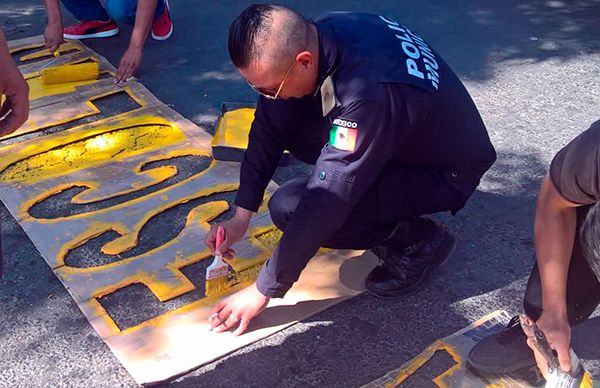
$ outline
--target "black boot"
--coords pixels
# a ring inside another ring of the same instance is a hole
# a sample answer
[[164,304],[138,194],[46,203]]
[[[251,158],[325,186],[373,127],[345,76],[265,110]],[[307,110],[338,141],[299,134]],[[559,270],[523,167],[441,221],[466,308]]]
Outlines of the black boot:
[[496,334],[488,336],[479,341],[470,351],[467,360],[469,369],[482,376],[494,378],[503,375],[510,377],[514,379],[524,381],[533,386],[538,386],[544,383],[543,377],[537,366],[533,352],[527,344],[527,339],[519,323],[519,316],[514,316],[502,331]]
[[496,334],[484,338],[475,345],[471,350],[468,356],[468,362],[471,367],[476,370],[483,373],[502,374],[511,373],[525,367],[535,367],[536,363],[533,352],[527,344],[527,339],[519,323],[519,316],[514,316],[504,330]]
[[421,238],[407,246],[402,244],[395,244],[394,240],[402,242],[402,237],[394,236],[380,245],[375,247],[371,251],[381,259],[382,264],[373,269],[364,282],[366,287],[374,296],[390,299],[400,297],[416,291],[424,285],[432,270],[444,262],[454,249],[456,241],[454,237],[447,228],[428,219],[423,218],[419,220],[430,223],[427,231]]

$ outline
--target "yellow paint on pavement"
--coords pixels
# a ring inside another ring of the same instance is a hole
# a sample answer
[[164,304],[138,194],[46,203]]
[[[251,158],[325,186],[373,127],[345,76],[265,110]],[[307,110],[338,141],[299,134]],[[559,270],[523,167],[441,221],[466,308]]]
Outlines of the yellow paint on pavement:
[[119,127],[107,128],[98,128],[87,138],[65,144],[52,146],[51,141],[41,144],[40,149],[45,151],[39,153],[14,162],[0,173],[0,181],[13,183],[21,181],[30,182],[68,174],[75,171],[106,163],[118,161],[138,154],[169,145],[175,144],[184,139],[184,135],[177,127],[158,118],[145,117],[140,119],[133,119],[123,122]]
[[221,118],[213,139],[213,146],[221,146],[242,149],[246,149],[248,144],[248,135],[252,121],[254,120],[254,115],[255,109],[251,108],[241,108],[225,112]]
[[[48,57],[52,57],[53,55],[47,48],[42,50],[38,51],[18,57],[21,62],[25,62],[43,58]],[[81,52],[81,48],[73,42],[68,42],[61,44],[58,50],[59,54],[64,54],[64,53],[76,51]],[[19,52],[16,49],[13,53]],[[22,47],[19,51],[23,50]],[[34,46],[29,48],[35,48]]]

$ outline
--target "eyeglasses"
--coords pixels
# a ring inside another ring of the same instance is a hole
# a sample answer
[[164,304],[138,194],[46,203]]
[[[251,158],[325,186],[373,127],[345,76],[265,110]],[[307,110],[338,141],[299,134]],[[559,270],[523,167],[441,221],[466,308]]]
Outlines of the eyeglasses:
[[257,87],[249,81],[247,82],[251,88],[264,97],[268,99],[273,100],[277,99],[282,89],[284,84],[290,73],[292,69],[294,64],[296,63],[295,58],[290,65],[284,77],[275,93],[273,95],[273,90],[266,89]]

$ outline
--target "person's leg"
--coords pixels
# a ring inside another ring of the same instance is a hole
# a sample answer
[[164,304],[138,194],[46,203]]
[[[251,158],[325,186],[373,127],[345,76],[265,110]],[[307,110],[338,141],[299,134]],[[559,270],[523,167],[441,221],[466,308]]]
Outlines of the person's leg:
[[99,0],[61,0],[62,3],[69,12],[76,18],[81,21],[108,21],[110,17],[102,5]]
[[63,4],[80,22],[75,25],[64,27],[63,33],[64,39],[80,39],[110,37],[118,34],[119,30],[118,26],[111,18],[107,12],[102,6],[99,0],[61,0]]
[[[447,229],[422,216],[437,212],[460,209],[477,185],[479,178],[458,178],[458,174],[451,174],[458,180],[452,183],[445,174],[433,169],[408,167],[395,164],[390,164],[384,168],[375,184],[364,194],[347,220],[326,242],[325,247],[337,249],[371,249],[383,263],[374,269],[364,281],[370,293],[380,297],[389,298],[398,297],[417,290],[425,281],[433,269],[444,261],[451,252],[455,244],[455,239]],[[277,226],[284,231],[296,208],[306,192],[307,177],[291,180],[280,187],[270,200],[269,207],[272,219]]]
[[123,23],[130,24],[134,24],[137,6],[137,0],[106,0],[105,4],[108,14],[115,20]]
[[[457,209],[463,206],[469,195],[460,192],[448,182],[444,175],[432,169],[409,167],[391,164],[384,168],[374,186],[365,193],[350,216],[339,230],[335,232],[327,242],[326,247],[337,249],[369,249],[386,241],[396,231],[394,238],[399,245],[408,245],[421,238],[431,231],[430,222],[423,222],[422,215]],[[284,183],[275,193],[269,203],[270,214],[275,224],[283,230],[306,191],[307,177],[299,177]],[[475,181],[470,184],[473,191],[477,184]]]
[[154,20],[158,19],[166,10],[167,8],[167,0],[158,0],[157,3],[156,9],[155,11]]
[[[373,209],[377,209],[378,205],[373,190],[369,190],[365,195],[345,225],[336,232],[326,244],[327,248],[342,249],[367,249],[371,248],[387,238],[394,228],[394,224],[381,224],[380,220]],[[272,220],[277,227],[284,231],[296,208],[306,193],[307,188],[308,176],[294,178],[286,182],[274,193],[269,202],[269,209]],[[372,211],[366,211],[369,207]]]
[[[577,208],[577,230],[572,255],[570,261],[567,282],[567,311],[570,324],[575,325],[587,319],[593,312],[600,302],[600,281],[592,269],[599,261],[600,255],[587,253],[594,250],[587,248],[600,238],[597,230],[592,230],[600,227],[600,202],[592,205]],[[525,368],[533,368],[536,364],[532,352],[526,342],[526,337],[515,317],[503,332],[486,338],[479,342],[470,352],[468,361],[478,371],[490,373],[512,373]],[[536,263],[533,268],[528,281],[523,304],[525,313],[535,320],[539,319],[542,313],[542,294],[540,274]]]
[[151,31],[151,35],[154,40],[162,41],[168,39],[172,35],[173,31],[173,23],[171,18],[168,0],[158,0],[157,7],[155,13]]
[[[115,20],[129,24],[134,24],[137,8],[138,0],[106,0],[105,4],[109,15]],[[166,6],[166,0],[158,0],[157,3],[154,15],[155,20],[161,16],[165,12]]]
[[[584,206],[577,208],[577,231],[572,255],[570,260],[567,284],[567,309],[569,321],[572,326],[588,318],[593,312],[600,302],[600,281],[592,268],[600,256],[596,255],[586,254],[586,248],[593,244],[600,236],[590,233],[590,229],[599,228],[596,222],[585,223],[586,219],[596,219],[600,212],[600,203],[593,205]],[[532,319],[538,320],[542,313],[542,294],[540,274],[536,263],[529,278],[524,299],[524,310]]]

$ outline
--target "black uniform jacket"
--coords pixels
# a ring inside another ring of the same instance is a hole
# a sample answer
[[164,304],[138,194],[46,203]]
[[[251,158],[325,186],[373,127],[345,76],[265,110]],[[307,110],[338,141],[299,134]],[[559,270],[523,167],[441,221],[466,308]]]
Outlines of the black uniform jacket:
[[495,153],[478,112],[463,85],[448,66],[421,37],[396,22],[381,16],[357,13],[329,13],[314,20],[319,34],[319,85],[315,93],[300,99],[270,100],[260,97],[249,137],[249,144],[241,167],[240,186],[235,202],[238,206],[253,211],[258,209],[266,187],[276,168],[284,150],[288,150],[301,161],[316,165],[307,184],[307,193],[298,205],[274,253],[261,270],[257,283],[258,289],[267,296],[282,297],[297,279],[309,260],[331,235],[343,224],[363,194],[374,182],[383,166],[388,163],[434,168],[479,179],[495,160]]

